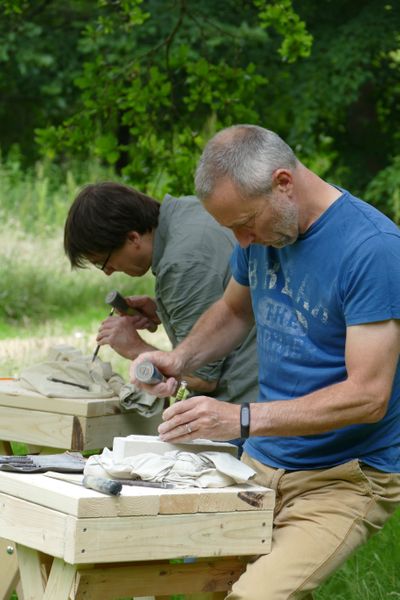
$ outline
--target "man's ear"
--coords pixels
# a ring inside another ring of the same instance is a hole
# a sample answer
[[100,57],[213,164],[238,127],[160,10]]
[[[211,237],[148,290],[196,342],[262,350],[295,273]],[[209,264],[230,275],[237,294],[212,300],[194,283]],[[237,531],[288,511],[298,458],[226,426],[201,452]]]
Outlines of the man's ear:
[[140,247],[141,243],[142,237],[138,232],[134,231],[130,231],[127,235],[127,243],[132,244],[136,247]]
[[287,192],[292,189],[293,181],[293,177],[291,171],[283,168],[279,168],[272,174],[273,186],[277,189],[282,192]]

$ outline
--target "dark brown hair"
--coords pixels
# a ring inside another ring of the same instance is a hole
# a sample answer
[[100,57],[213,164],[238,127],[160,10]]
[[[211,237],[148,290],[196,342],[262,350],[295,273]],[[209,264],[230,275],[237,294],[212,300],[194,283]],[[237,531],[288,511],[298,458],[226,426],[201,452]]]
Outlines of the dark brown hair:
[[130,231],[135,231],[141,234],[149,232],[157,226],[160,206],[157,201],[133,188],[115,182],[102,182],[102,183],[86,185],[79,193],[71,205],[64,227],[64,250],[70,261],[72,267],[84,268],[91,257],[107,254],[123,246]]

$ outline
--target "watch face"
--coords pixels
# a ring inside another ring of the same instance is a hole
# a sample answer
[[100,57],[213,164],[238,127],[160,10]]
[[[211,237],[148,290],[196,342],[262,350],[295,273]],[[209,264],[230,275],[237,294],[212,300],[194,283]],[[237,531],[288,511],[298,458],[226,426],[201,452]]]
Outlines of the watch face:
[[250,408],[248,403],[246,403],[241,406],[240,417],[240,422],[241,438],[248,438],[250,433]]
[[241,425],[247,427],[245,426],[249,426],[250,422],[250,410],[248,406],[243,406],[241,412]]

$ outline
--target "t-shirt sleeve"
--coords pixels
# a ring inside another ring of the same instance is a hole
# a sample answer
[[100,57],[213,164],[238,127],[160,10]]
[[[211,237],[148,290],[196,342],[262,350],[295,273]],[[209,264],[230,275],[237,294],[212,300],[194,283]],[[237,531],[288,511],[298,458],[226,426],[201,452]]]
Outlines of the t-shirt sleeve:
[[230,263],[232,275],[236,281],[240,284],[245,286],[249,286],[249,275],[248,271],[249,259],[249,252],[248,248],[244,249],[237,244],[235,247],[231,256]]
[[356,252],[352,254],[351,261],[347,269],[342,292],[345,319],[347,325],[354,325],[400,318],[400,237],[389,233],[380,233],[371,237],[360,245]]
[[[178,263],[170,264],[166,270],[158,276],[157,289],[162,307],[160,315],[167,332],[171,332],[176,344],[182,341],[189,333],[201,315],[224,294],[224,282],[221,275],[212,270],[212,265],[189,261],[182,261]],[[223,359],[204,366],[196,371],[195,375],[206,381],[212,381],[219,380],[223,363]]]

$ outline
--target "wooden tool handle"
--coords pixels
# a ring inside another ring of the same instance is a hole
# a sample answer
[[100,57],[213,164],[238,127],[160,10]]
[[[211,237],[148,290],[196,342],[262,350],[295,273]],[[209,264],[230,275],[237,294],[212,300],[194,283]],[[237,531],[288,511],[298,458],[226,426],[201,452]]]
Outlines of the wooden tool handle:
[[[116,290],[112,290],[106,295],[105,302],[114,308],[119,312],[130,316],[139,315],[143,316],[143,313],[139,310],[129,306],[126,301],[120,293]],[[147,328],[151,332],[155,332],[157,329],[157,324],[153,323]]]
[[136,366],[135,373],[136,378],[141,382],[152,385],[162,382],[164,378],[163,374],[149,361],[144,361]]
[[122,485],[120,482],[105,478],[100,477],[96,477],[88,475],[85,475],[82,482],[84,487],[109,495],[115,496],[120,494],[122,489]]

